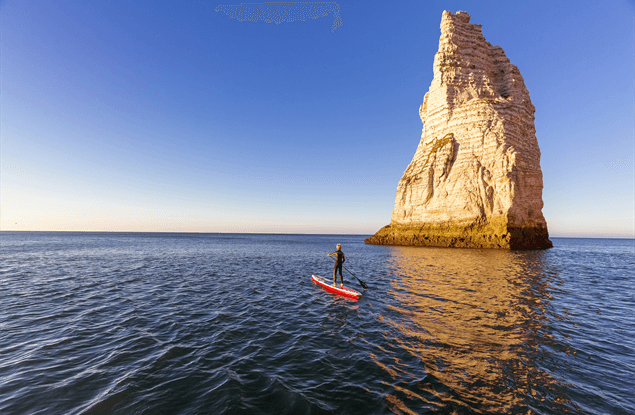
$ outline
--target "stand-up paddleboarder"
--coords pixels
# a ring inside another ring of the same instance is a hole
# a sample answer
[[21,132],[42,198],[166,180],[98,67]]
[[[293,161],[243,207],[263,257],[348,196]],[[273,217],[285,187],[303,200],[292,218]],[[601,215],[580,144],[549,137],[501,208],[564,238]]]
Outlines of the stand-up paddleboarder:
[[336,247],[337,250],[328,256],[333,257],[333,255],[336,255],[334,268],[333,275],[334,282],[333,286],[336,286],[337,274],[338,269],[339,273],[341,282],[341,287],[343,287],[343,282],[342,267],[343,262],[345,262],[345,256],[341,249],[341,244],[337,244]]

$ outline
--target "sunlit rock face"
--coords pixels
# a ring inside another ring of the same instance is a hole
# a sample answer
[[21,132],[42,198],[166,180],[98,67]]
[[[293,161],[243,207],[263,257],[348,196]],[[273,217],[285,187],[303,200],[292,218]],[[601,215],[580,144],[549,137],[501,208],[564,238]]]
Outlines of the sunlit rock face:
[[501,248],[510,249],[538,249],[551,247],[546,222],[542,212],[542,175],[540,167],[540,151],[535,134],[534,117],[535,110],[518,68],[511,64],[501,47],[492,45],[483,38],[480,25],[470,24],[470,15],[460,11],[455,14],[445,11],[442,18],[439,48],[434,60],[434,78],[419,110],[420,117],[424,125],[421,140],[412,161],[399,181],[391,223],[365,241],[374,244]]

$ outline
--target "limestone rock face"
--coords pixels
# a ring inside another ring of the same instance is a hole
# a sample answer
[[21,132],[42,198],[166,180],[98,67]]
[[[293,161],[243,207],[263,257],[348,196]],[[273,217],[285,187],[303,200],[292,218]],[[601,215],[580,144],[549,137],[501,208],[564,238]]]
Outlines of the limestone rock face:
[[434,78],[419,110],[420,117],[424,125],[421,140],[412,161],[399,181],[391,223],[365,241],[374,244],[448,246],[518,249],[551,248],[545,219],[542,213],[542,175],[540,165],[540,151],[535,134],[534,117],[535,109],[518,68],[510,63],[502,48],[488,43],[483,36],[480,25],[470,24],[470,15],[460,11],[455,14],[445,11],[442,18],[439,48],[434,60]]

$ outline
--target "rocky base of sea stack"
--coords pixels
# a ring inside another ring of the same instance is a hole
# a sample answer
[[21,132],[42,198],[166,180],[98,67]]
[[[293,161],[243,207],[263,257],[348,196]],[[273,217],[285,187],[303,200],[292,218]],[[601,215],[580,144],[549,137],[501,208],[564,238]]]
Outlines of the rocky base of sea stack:
[[547,249],[553,246],[549,239],[546,227],[540,226],[528,226],[524,227],[512,226],[481,226],[477,227],[473,226],[432,225],[407,226],[390,224],[382,228],[374,235],[365,239],[365,244],[386,245],[421,246],[472,248],[487,248],[524,250]]

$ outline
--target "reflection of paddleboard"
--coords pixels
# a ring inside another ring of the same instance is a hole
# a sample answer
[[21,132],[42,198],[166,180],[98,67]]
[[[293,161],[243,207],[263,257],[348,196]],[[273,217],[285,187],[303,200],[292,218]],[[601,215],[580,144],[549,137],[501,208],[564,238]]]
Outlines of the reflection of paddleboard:
[[316,275],[312,275],[312,280],[319,285],[326,289],[327,291],[338,295],[356,300],[360,299],[363,295],[361,293],[352,289],[344,287],[334,286],[332,285],[332,281],[329,281],[323,278]]

